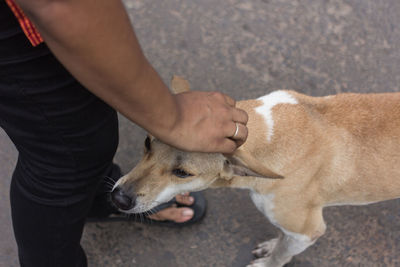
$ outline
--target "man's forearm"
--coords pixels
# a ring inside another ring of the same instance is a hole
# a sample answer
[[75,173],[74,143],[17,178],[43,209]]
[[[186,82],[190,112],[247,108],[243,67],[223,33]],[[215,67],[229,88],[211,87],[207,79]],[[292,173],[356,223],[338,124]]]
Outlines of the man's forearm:
[[38,28],[50,49],[62,63],[85,87],[133,121],[154,134],[163,133],[173,126],[178,116],[177,106],[173,97],[158,75],[147,61],[142,52],[122,3],[117,0],[53,0],[19,0],[17,1]]

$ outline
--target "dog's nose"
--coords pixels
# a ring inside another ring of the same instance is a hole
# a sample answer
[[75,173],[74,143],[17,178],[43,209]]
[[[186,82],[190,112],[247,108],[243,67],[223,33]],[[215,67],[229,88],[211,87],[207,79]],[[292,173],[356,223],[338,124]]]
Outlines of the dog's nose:
[[128,210],[132,209],[135,205],[135,197],[131,197],[126,194],[120,187],[116,187],[111,193],[111,199],[112,201],[119,209],[124,210]]

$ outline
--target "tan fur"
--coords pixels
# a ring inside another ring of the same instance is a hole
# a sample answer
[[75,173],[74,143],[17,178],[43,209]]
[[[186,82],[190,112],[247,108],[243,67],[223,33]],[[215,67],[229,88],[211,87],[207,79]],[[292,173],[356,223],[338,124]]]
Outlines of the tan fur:
[[[272,214],[265,215],[290,238],[281,238],[263,246],[264,251],[270,245],[269,252],[264,254],[251,266],[281,266],[290,260],[292,256],[302,251],[324,233],[325,225],[322,215],[322,210],[324,206],[354,204],[366,204],[400,197],[400,93],[378,94],[344,94],[326,97],[310,97],[291,91],[286,91],[297,100],[298,104],[279,104],[273,107],[274,131],[271,142],[266,142],[268,126],[255,109],[263,103],[259,100],[238,101],[237,106],[245,110],[249,115],[248,127],[249,131],[247,142],[236,151],[233,157],[240,161],[244,167],[265,177],[236,176],[232,164],[227,162],[228,158],[220,154],[182,152],[156,140],[151,142],[151,158],[142,160],[133,170],[119,181],[117,186],[130,188],[136,193],[138,206],[142,207],[131,212],[141,212],[156,205],[155,200],[166,187],[174,194],[191,190],[196,191],[211,187],[251,188],[256,200],[259,195],[273,199],[260,208],[267,207]],[[176,177],[171,173],[174,168],[181,168],[194,175],[184,179]],[[174,195],[165,193],[166,198]],[[193,187],[187,188],[188,183]],[[183,86],[187,90],[188,84]]]

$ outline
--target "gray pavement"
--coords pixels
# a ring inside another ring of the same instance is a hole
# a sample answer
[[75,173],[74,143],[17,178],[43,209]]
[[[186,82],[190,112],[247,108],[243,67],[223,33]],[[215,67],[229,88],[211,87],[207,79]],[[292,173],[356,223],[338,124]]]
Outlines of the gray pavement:
[[[193,88],[203,90],[218,90],[231,95],[238,100],[257,97],[278,88],[291,89],[315,96],[345,92],[374,92],[399,91],[400,77],[400,1],[396,0],[220,0],[162,0],[126,0],[126,4],[140,41],[147,56],[166,82],[176,73],[189,79]],[[253,206],[246,191],[221,189],[205,191],[210,208],[202,223],[183,229],[171,229],[125,222],[87,224],[82,241],[91,266],[245,266],[252,258],[250,251],[255,244],[275,236],[277,231]],[[328,207],[324,212],[328,228],[326,233],[316,244],[300,255],[295,257],[290,266],[400,266],[400,199],[361,207]],[[4,132],[0,132],[0,266],[17,266],[17,252],[11,226],[8,193],[11,173],[18,154]],[[129,171],[139,159],[142,148],[144,133],[121,116],[120,129],[121,138],[116,160],[125,172]]]

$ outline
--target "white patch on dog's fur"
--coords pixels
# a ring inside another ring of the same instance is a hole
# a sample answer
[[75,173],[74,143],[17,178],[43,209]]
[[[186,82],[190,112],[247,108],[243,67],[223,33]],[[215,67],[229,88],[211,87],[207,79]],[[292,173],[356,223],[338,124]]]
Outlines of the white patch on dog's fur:
[[291,257],[295,255],[299,254],[305,250],[310,246],[315,243],[315,239],[313,242],[309,236],[297,233],[294,233],[286,230],[282,228],[280,228],[285,234],[284,238],[282,241],[282,247],[279,247],[280,251],[279,252],[280,256],[281,254],[284,259],[286,255],[290,257],[285,263],[290,261]]
[[257,113],[261,114],[264,118],[268,128],[267,138],[269,143],[271,141],[273,134],[274,121],[273,119],[272,110],[275,105],[282,104],[298,104],[297,100],[291,95],[287,92],[283,91],[275,91],[259,98],[257,99],[262,101],[263,105],[258,107],[255,109]]
[[265,256],[261,257],[254,261],[252,261],[256,264],[248,265],[254,267],[259,266],[283,266],[291,260],[293,256],[298,254],[304,251],[308,247],[314,243],[308,236],[296,233],[292,233],[287,231],[284,231],[285,234],[278,239],[279,240],[273,239],[263,243],[258,246],[263,250],[269,252],[265,254]]
[[[275,243],[274,246],[269,249],[271,253],[274,253],[275,257],[274,261],[278,260],[278,262],[271,263],[272,257],[271,259],[270,254],[267,256],[259,258],[254,264],[249,266],[260,266],[257,264],[266,265],[271,264],[280,266],[290,261],[291,257],[300,253],[304,251],[308,247],[314,243],[309,236],[297,233],[291,232],[287,230],[280,226],[278,222],[274,216],[274,194],[269,194],[265,195],[257,193],[251,189],[250,194],[251,198],[258,210],[266,216],[270,221],[274,225],[282,230],[285,236],[278,240],[274,240]],[[265,244],[272,245],[267,242],[266,241]],[[259,247],[263,247],[262,243]]]
[[291,255],[296,255],[302,252],[307,248],[312,245],[315,241],[312,241],[311,238],[306,235],[291,232],[281,228],[285,235],[286,240],[287,238],[286,245],[287,253]]
[[275,208],[273,200],[274,198],[274,194],[270,194],[264,195],[254,192],[256,191],[251,190],[250,192],[250,196],[254,204],[260,212],[266,216],[270,221],[270,222],[276,226],[278,226],[276,221],[274,217],[274,208]]

